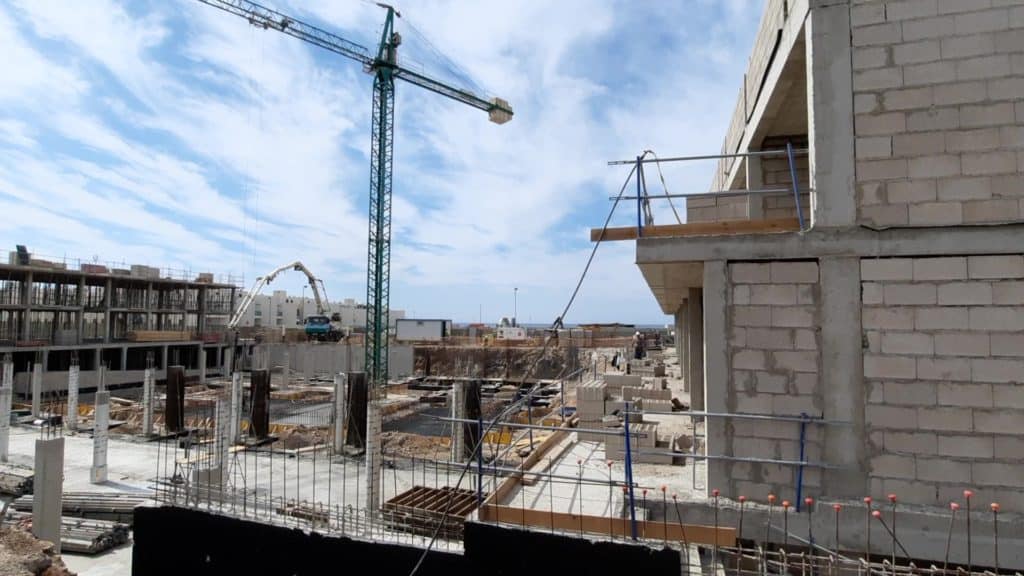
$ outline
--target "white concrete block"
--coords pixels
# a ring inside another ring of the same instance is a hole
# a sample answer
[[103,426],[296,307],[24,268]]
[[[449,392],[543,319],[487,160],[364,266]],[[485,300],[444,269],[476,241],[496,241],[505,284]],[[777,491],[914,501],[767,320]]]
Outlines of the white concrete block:
[[[917,20],[902,21],[902,40],[907,42],[927,38],[939,38],[951,35],[954,29],[954,16],[941,16]],[[887,35],[882,30],[874,31],[874,35],[869,39],[874,40],[876,44],[892,44],[899,40],[893,39],[891,33]]]
[[[906,122],[907,130],[911,132],[923,132],[958,129],[960,125],[960,114],[958,108],[947,108],[934,108],[926,110],[908,113]],[[925,69],[921,74],[926,75],[931,71]],[[923,67],[929,67],[934,66],[933,64],[920,66]]]
[[764,370],[767,366],[765,352],[761,350],[755,350],[745,349],[737,351],[733,354],[732,361],[733,368],[739,369],[756,370]]
[[911,456],[903,456],[892,454],[885,454],[873,457],[870,459],[870,473],[875,476],[886,478],[901,478],[912,479],[916,477],[915,462],[915,458]]
[[884,258],[874,259],[866,258],[861,260],[861,277],[863,281],[878,281],[913,280],[913,259],[907,258]]
[[[915,327],[914,310],[910,308],[864,308],[862,312],[862,324],[865,329],[875,329],[890,330],[911,329]],[[967,317],[966,311],[963,312],[965,321]]]
[[772,282],[778,284],[816,284],[818,281],[818,265],[816,261],[779,261],[770,263],[770,274]]
[[995,54],[956,61],[956,76],[958,80],[963,81],[998,78],[1009,76],[1011,72],[1011,63],[1009,55],[1003,54]]
[[[953,282],[938,285],[938,304],[946,306],[979,305],[991,305],[993,300],[992,284],[987,282]],[[966,277],[966,259],[960,258],[963,262],[962,277]]]
[[882,332],[882,350],[883,354],[903,355],[932,355],[934,352],[934,344],[932,335],[918,332]]
[[1018,488],[1024,487],[1024,465],[1017,463],[975,462],[972,465],[972,477],[975,483],[985,486],[1012,486]]
[[999,383],[1020,382],[1024,381],[1024,360],[1002,359],[971,359],[971,373],[973,382],[984,382]]
[[942,84],[952,82],[957,79],[956,72],[956,63],[947,61],[938,61],[921,64],[906,65],[904,68],[903,85],[908,86],[916,86]]
[[733,324],[737,326],[762,327],[767,327],[771,326],[771,308],[767,306],[736,306],[732,308]]
[[880,102],[877,94],[870,93],[866,94],[855,94],[854,99],[854,114],[864,114],[878,112],[880,108]]
[[775,351],[771,353],[774,366],[780,369],[791,370],[795,372],[818,372],[818,356],[817,352],[811,351]]
[[1006,410],[1000,409],[988,410],[976,409],[974,412],[974,431],[980,433],[1006,434],[1007,430],[1012,431],[1020,430],[1021,424],[1021,416],[1019,410]]
[[857,47],[853,49],[852,58],[852,66],[855,71],[884,67],[889,62],[888,51],[885,47],[874,46],[868,47]]
[[793,383],[797,394],[806,395],[813,395],[819,392],[818,391],[820,382],[817,373],[797,373],[793,375]]
[[963,207],[964,223],[1017,222],[1020,218],[1019,200],[1014,199],[992,199],[966,202]]
[[862,282],[862,303],[866,305],[878,305],[883,303],[883,285],[875,282]]
[[912,225],[924,225],[929,226],[961,224],[963,220],[962,213],[962,204],[953,202],[937,202],[933,203],[925,203],[909,206],[909,223]]
[[987,357],[990,352],[990,338],[988,333],[955,332],[953,333],[939,333],[934,336],[934,342],[935,354],[942,356],[964,356]]
[[864,356],[864,374],[866,378],[893,379],[914,379],[916,376],[916,363],[914,357],[890,356],[885,356],[866,354]]
[[887,2],[885,6],[886,20],[893,21],[931,17],[937,15],[937,0],[901,0]]
[[[913,180],[909,181],[888,183],[887,187],[888,201],[894,203],[909,203],[930,202],[936,200],[936,182],[933,180]],[[925,136],[932,141],[937,140],[931,135],[911,135],[908,137],[915,138]]]
[[916,462],[917,468],[917,480],[940,482],[970,482],[971,478],[971,470],[962,463],[943,458],[923,458],[919,457]]
[[950,280],[967,279],[967,262],[965,257],[941,257],[939,258],[918,258],[913,260],[913,277],[915,281]]
[[988,8],[990,5],[990,0],[974,0],[970,2],[964,2],[964,0],[938,0],[938,14],[950,14],[973,11],[982,8]]
[[763,305],[784,306],[796,304],[796,286],[792,284],[767,284],[763,285],[751,285],[751,303],[755,305]]
[[931,39],[922,41],[899,44],[892,46],[893,62],[897,65],[916,64],[936,61],[940,59],[940,45],[938,40]]
[[886,305],[934,305],[937,301],[937,290],[935,284],[923,283],[896,283],[885,285],[883,298]]
[[729,266],[732,281],[736,284],[766,284],[771,282],[770,273],[770,265],[767,263],[731,263]]
[[857,176],[859,181],[872,180],[882,180],[904,178],[908,175],[907,159],[889,159],[883,160],[857,161],[856,166]]
[[783,306],[777,307],[773,306],[771,312],[772,326],[779,327],[791,327],[806,328],[816,326],[815,315],[815,308],[810,306]]
[[732,304],[737,305],[750,305],[750,288],[746,285],[738,285],[733,287],[732,298]]
[[883,385],[883,396],[886,403],[892,405],[934,406],[936,403],[936,389],[934,383],[926,382],[885,382]]
[[943,84],[932,87],[932,93],[933,101],[936,106],[944,106],[970,103],[983,102],[987,99],[985,82],[971,81],[973,82],[967,82]]
[[969,381],[971,377],[971,369],[970,360],[966,358],[933,358],[917,357],[916,375],[920,380],[942,380],[947,381],[952,380]]
[[1024,331],[1024,308],[994,307],[972,307],[969,313],[969,326],[971,330],[984,331],[1009,332]]
[[929,455],[937,453],[937,439],[935,433],[903,432],[886,431],[884,434],[884,448],[886,452],[901,454],[922,454]]
[[[888,45],[899,42],[902,37],[901,26],[899,22],[894,22],[854,28],[852,35],[852,41],[854,46]],[[949,18],[949,30],[952,31],[953,25],[952,18]],[[918,33],[928,33],[924,29]],[[942,34],[935,34],[934,38]],[[919,32],[915,28],[914,32]]]
[[934,308],[925,307],[927,308],[918,308],[913,310],[914,320],[914,328],[921,330],[959,330],[969,325],[969,316],[967,308],[940,307]]
[[891,430],[916,430],[918,426],[918,408],[870,404],[865,407],[865,420],[869,428]]
[[891,112],[882,114],[869,114],[871,115],[860,114],[855,116],[855,132],[857,136],[886,135],[898,134],[906,131],[906,114],[902,112]]
[[992,384],[976,384],[956,382],[938,382],[937,387],[937,397],[939,405],[966,408],[993,408]]
[[985,175],[1008,174],[1016,172],[1017,161],[1015,153],[1008,151],[989,151],[991,152],[971,153],[965,153],[962,157],[963,175]]
[[973,416],[972,409],[959,407],[923,407],[918,409],[917,424],[923,430],[946,431],[955,432],[968,432],[972,430]]
[[1005,9],[994,9],[990,10],[969,12],[955,15],[954,30],[957,35],[975,34],[985,32],[1008,29],[1010,22],[1010,11]]
[[961,175],[961,169],[960,157],[955,155],[938,155],[934,156],[926,156],[908,159],[908,173],[911,178],[940,178]]
[[746,347],[754,349],[771,350],[790,350],[794,348],[793,335],[792,330],[784,329],[758,328],[748,328],[746,338]]
[[893,226],[904,226],[908,224],[908,209],[907,205],[882,205],[880,206],[861,206],[859,210],[860,222],[869,224],[880,227]]
[[993,386],[993,406],[1003,408],[1007,408],[1024,409],[1024,387],[1018,382],[1013,382],[1015,383],[1004,385],[997,384]]
[[978,199],[989,199],[992,195],[991,179],[987,177],[974,177],[968,178],[945,179],[938,182],[938,200],[949,201],[971,200]]
[[965,130],[946,132],[945,137],[946,149],[951,152],[975,152],[994,149],[1000,147],[1000,137],[998,128],[986,128],[982,129]]
[[903,69],[899,67],[885,67],[854,71],[853,84],[855,90],[860,91],[873,91],[903,87]]
[[1016,76],[1008,78],[997,78],[988,81],[987,90],[990,99],[994,101],[1005,100],[1013,100],[1016,96],[1024,91],[1024,78]]
[[[888,111],[897,111],[922,109],[931,107],[933,103],[933,87],[918,87],[916,88],[909,88],[889,90],[884,92],[881,99],[884,104],[884,109]],[[901,134],[895,134],[893,138],[899,138]]]
[[850,19],[851,27],[858,28],[868,25],[882,23],[886,20],[884,4],[879,3],[877,4],[864,4],[850,7]]
[[990,104],[965,105],[959,110],[960,125],[966,128],[997,126],[1012,124],[1015,120],[1015,112],[1011,102],[999,102]]
[[1006,334],[992,333],[990,337],[991,355],[999,357],[1024,357],[1024,334]]
[[1024,460],[1024,437],[1006,437],[994,436],[994,452],[993,457],[999,459],[1007,459]]
[[944,59],[954,59],[971,57],[990,54],[995,51],[994,39],[991,34],[978,34],[977,35],[950,37],[952,38],[944,38],[941,43],[941,57]]
[[772,373],[759,371],[754,374],[754,381],[757,391],[761,393],[784,394],[787,392],[789,378],[785,374]]

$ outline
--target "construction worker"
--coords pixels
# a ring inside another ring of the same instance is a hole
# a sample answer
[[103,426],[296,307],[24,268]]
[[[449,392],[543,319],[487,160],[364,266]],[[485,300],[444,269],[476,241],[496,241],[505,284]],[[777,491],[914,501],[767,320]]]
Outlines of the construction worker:
[[633,337],[634,359],[642,359],[645,353],[644,346],[644,339],[642,334],[638,331],[636,331]]

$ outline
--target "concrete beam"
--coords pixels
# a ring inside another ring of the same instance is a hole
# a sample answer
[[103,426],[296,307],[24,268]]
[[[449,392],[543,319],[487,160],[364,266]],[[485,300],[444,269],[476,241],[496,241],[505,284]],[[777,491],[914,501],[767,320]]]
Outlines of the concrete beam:
[[806,259],[830,256],[871,257],[990,254],[1019,254],[1021,249],[1019,243],[1007,242],[1007,238],[1024,237],[1024,224],[948,227],[875,230],[864,228],[814,229],[802,234],[759,234],[712,237],[664,238],[641,239],[637,241],[636,262],[642,267],[657,263],[672,263],[714,260],[763,260]]

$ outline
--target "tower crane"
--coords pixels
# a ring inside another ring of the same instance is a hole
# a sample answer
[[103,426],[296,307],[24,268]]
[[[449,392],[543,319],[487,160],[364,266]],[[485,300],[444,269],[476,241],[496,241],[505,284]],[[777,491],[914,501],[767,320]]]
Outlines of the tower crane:
[[376,390],[386,384],[388,376],[388,343],[392,193],[392,161],[395,79],[401,80],[486,112],[492,122],[503,124],[512,118],[513,112],[508,102],[499,98],[488,99],[402,66],[397,58],[402,36],[394,30],[395,18],[402,15],[391,6],[378,3],[386,12],[382,34],[375,54],[358,44],[294,18],[247,0],[198,0],[206,4],[247,19],[252,25],[275,30],[360,63],[365,71],[374,77],[373,86],[370,183],[365,351],[365,369],[370,383]]

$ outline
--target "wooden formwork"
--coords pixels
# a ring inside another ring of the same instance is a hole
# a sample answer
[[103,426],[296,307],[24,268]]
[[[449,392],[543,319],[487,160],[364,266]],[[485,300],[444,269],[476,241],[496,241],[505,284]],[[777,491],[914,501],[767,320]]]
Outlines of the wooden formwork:
[[419,534],[432,534],[441,525],[441,535],[451,539],[462,539],[464,520],[478,507],[478,495],[476,491],[448,487],[434,488],[415,486],[384,503],[382,510],[384,519],[391,529]]

